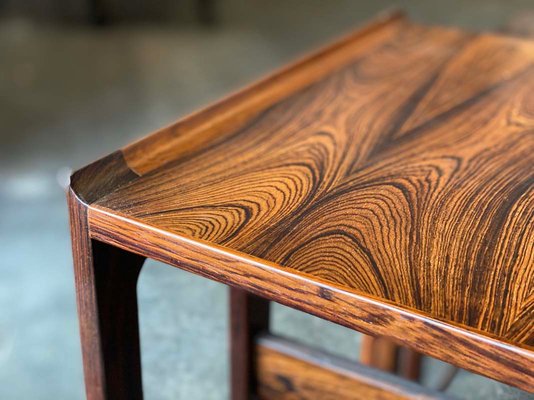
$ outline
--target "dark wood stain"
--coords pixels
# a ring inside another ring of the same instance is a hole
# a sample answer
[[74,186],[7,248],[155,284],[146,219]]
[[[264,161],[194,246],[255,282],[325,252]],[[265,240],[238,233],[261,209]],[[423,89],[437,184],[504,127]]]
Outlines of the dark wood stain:
[[268,301],[240,289],[230,288],[229,298],[230,332],[229,331],[230,345],[231,400],[247,400],[257,393],[257,374],[255,361],[256,357],[256,345],[255,341],[259,334],[268,332],[269,326],[270,305]]
[[142,399],[142,386],[136,289],[137,279],[145,258],[136,254],[125,251],[117,247],[93,240],[89,236],[85,204],[71,190],[68,195],[70,214],[78,310],[87,400],[116,399],[131,400]]

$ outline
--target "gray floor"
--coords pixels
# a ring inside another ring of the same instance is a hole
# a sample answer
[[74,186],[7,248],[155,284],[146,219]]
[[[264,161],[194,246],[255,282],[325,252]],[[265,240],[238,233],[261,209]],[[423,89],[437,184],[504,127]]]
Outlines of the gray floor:
[[[83,388],[65,200],[61,187],[71,170],[111,151],[244,84],[301,53],[356,25],[393,2],[315,1],[278,1],[222,2],[219,26],[206,30],[193,26],[158,27],[150,26],[122,26],[101,30],[79,27],[35,25],[18,18],[0,20],[0,210],[0,399],[83,399]],[[144,385],[147,399],[227,399],[226,291],[225,287],[151,261],[141,274],[139,289]],[[532,1],[451,1],[447,2],[407,1],[401,3],[420,21],[459,25],[473,29],[490,29],[501,26],[514,14],[533,6]],[[357,359],[359,337],[355,333],[310,316],[276,306],[274,314],[274,330],[290,336],[300,336],[335,353]],[[462,371],[448,392],[464,399],[515,398],[530,396],[486,379]],[[440,364],[430,361],[425,371],[427,384],[431,385]]]

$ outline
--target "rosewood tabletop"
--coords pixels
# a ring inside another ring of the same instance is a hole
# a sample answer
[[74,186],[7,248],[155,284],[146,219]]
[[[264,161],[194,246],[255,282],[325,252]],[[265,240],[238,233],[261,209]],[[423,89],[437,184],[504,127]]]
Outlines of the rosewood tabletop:
[[421,352],[534,392],[534,42],[524,39],[415,24],[398,15],[382,18],[328,47],[219,102],[114,153],[77,172],[72,178],[71,193],[85,211],[91,237],[297,308],[366,333],[382,335]]

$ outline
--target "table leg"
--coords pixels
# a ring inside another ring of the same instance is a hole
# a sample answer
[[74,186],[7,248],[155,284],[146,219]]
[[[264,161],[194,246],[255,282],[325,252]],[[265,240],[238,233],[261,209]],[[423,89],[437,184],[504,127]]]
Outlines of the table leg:
[[269,325],[269,301],[246,292],[240,289],[230,288],[229,304],[230,322],[230,353],[231,375],[231,400],[248,400],[256,391],[255,350],[255,338],[262,332],[268,331]]
[[418,381],[420,377],[421,363],[421,354],[407,348],[400,346],[385,338],[363,335],[360,360],[362,364],[369,366],[388,372],[400,375],[411,380]]
[[422,354],[406,347],[401,347],[400,351],[401,353],[399,363],[399,375],[400,375],[407,379],[418,382],[421,378],[422,364]]
[[91,239],[89,235],[86,216],[86,206],[70,192],[69,203],[76,289],[87,400],[133,399],[142,399],[142,389],[136,291],[137,279],[145,258]]
[[397,369],[399,350],[399,346],[388,340],[383,338],[364,335],[362,339],[361,352],[360,360],[362,364],[366,365],[388,372],[396,373]]

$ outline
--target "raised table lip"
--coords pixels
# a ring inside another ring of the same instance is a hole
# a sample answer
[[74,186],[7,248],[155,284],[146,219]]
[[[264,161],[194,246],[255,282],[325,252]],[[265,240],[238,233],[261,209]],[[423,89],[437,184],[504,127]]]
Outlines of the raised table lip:
[[[203,121],[208,119],[208,125],[212,125],[211,117],[213,113],[217,113],[233,107],[235,103],[246,103],[255,91],[263,92],[266,88],[281,80],[285,83],[289,80],[288,76],[298,73],[309,65],[314,64],[316,59],[330,57],[331,53],[352,43],[358,44],[362,38],[372,36],[398,24],[407,22],[406,14],[402,10],[393,8],[380,13],[371,20],[347,34],[336,39],[325,45],[321,49],[307,53],[294,62],[280,68],[262,79],[257,80],[242,88],[189,114],[130,143],[120,149],[97,159],[73,172],[70,178],[70,186],[78,198],[88,204],[93,203],[110,193],[153,170],[152,166],[144,168],[136,165],[137,155],[142,154],[142,158],[149,152],[146,148],[155,148],[158,142],[167,140],[167,133],[177,137],[175,130],[184,124],[187,131],[196,131],[204,127]],[[313,79],[291,90],[296,91],[316,81]],[[173,161],[163,157],[164,161],[157,164],[158,169]],[[326,72],[318,75],[323,77]]]
[[[116,222],[121,221],[132,226],[142,227],[139,232],[156,232],[197,248],[205,248],[212,252],[230,253],[242,261],[252,265],[271,268],[276,274],[289,274],[292,278],[305,280],[320,292],[314,294],[328,303],[338,294],[358,299],[366,304],[373,304],[383,310],[393,310],[394,318],[401,319],[407,316],[423,323],[422,327],[431,324],[438,338],[445,340],[452,335],[466,341],[459,346],[464,351],[469,351],[469,347],[475,342],[497,352],[493,356],[497,365],[509,373],[510,383],[533,392],[534,349],[526,344],[506,341],[485,331],[478,331],[473,327],[440,320],[420,310],[413,309],[366,294],[357,293],[348,287],[341,286],[298,272],[294,269],[283,267],[213,243],[190,238],[165,230],[99,205],[94,204],[107,195],[125,186],[154,169],[151,165],[135,165],[135,149],[148,141],[165,139],[166,132],[172,131],[180,124],[191,124],[195,125],[204,114],[216,111],[230,101],[240,101],[250,90],[262,85],[266,85],[287,73],[301,68],[315,58],[319,52],[276,73],[272,76],[221,101],[141,140],[101,159],[74,174],[71,181],[72,193],[88,208],[93,238],[120,246],[124,243],[115,242],[110,228],[105,235],[101,224],[104,215]],[[385,31],[382,29],[405,21],[403,14],[395,13],[393,15],[381,17],[374,23],[345,39],[346,43],[357,41],[358,37]],[[344,320],[340,323],[354,328],[387,336],[412,347],[423,346],[413,340],[407,341],[401,337],[401,332],[393,333],[386,331],[382,322],[377,322],[374,330],[367,329],[357,322]],[[455,363],[465,368],[500,380],[500,371],[485,371],[482,367],[473,366],[474,358]],[[509,365],[511,361],[506,358],[513,355],[518,358],[523,370],[523,378],[519,377],[520,372]],[[323,314],[321,309],[317,315],[339,323],[339,316]],[[418,348],[422,352],[443,359],[438,351]],[[216,280],[225,281],[212,270],[208,277]],[[415,334],[419,341],[424,339],[424,333]],[[226,283],[239,286],[241,284],[230,280]],[[188,268],[192,271],[203,275],[199,269]],[[164,156],[157,169],[166,163]],[[454,355],[452,350],[447,350],[447,357]],[[162,254],[153,253],[162,261]],[[241,286],[252,291],[260,289]],[[304,311],[314,313],[314,309],[309,308]],[[323,54],[335,45],[322,50]],[[513,39],[519,42],[527,42],[522,39]],[[131,246],[127,250],[135,251]]]
[[[195,131],[205,130],[205,126],[198,120],[209,118],[209,124],[213,124],[210,114],[228,110],[227,105],[243,104],[250,100],[251,93],[257,91],[263,92],[265,88],[281,81],[287,84],[290,76],[296,74],[314,64],[319,64],[326,59],[334,58],[335,52],[351,45],[364,46],[365,41],[380,40],[380,35],[387,35],[388,29],[401,29],[403,25],[430,27],[450,32],[457,31],[467,35],[493,37],[497,38],[502,37],[518,43],[527,43],[531,45],[534,53],[534,40],[527,38],[510,35],[503,32],[483,31],[471,31],[453,26],[439,25],[430,25],[411,20],[407,14],[401,9],[393,7],[383,11],[345,34],[335,37],[315,50],[306,52],[294,60],[280,67],[260,78],[186,115],[124,146],[120,150],[125,162],[134,173],[140,175],[153,171],[154,166],[143,166],[143,160],[147,154],[139,156],[147,148],[155,149],[157,143],[168,138],[164,135],[179,130],[182,123],[188,129]],[[339,61],[336,67],[332,67],[308,82],[291,91],[297,91],[331,73],[336,69],[351,62],[353,56],[343,61]],[[158,164],[158,169],[173,161],[162,158],[166,161]],[[316,61],[322,59],[320,63]]]
[[[304,53],[294,61],[280,67],[263,77],[191,113],[150,134],[124,146],[121,150],[126,163],[132,171],[141,176],[155,168],[151,165],[143,166],[143,160],[146,155],[146,148],[155,149],[158,143],[168,138],[164,134],[178,130],[181,125],[185,125],[186,131],[206,131],[204,120],[208,119],[208,126],[213,124],[212,117],[214,113],[235,114],[236,105],[242,106],[252,102],[262,102],[256,98],[255,93],[259,92],[263,96],[269,92],[268,88],[279,84],[288,85],[293,78],[312,66],[319,64],[329,64],[324,60],[335,59],[336,52],[351,46],[366,48],[365,42],[375,40],[380,41],[383,35],[388,36],[388,30],[397,29],[402,24],[414,24],[400,8],[391,8],[379,13],[370,20],[362,24],[355,29],[328,42],[318,49]],[[331,66],[326,68],[321,72],[316,72],[317,76],[298,85],[290,90],[289,93],[297,91],[323,77],[337,68],[350,62],[356,56],[352,55],[348,59],[332,61]],[[159,161],[157,168],[161,167],[172,160],[163,158],[163,162]],[[450,30],[455,29],[448,26]],[[273,98],[278,98],[275,94]],[[223,115],[223,119],[228,116]]]

